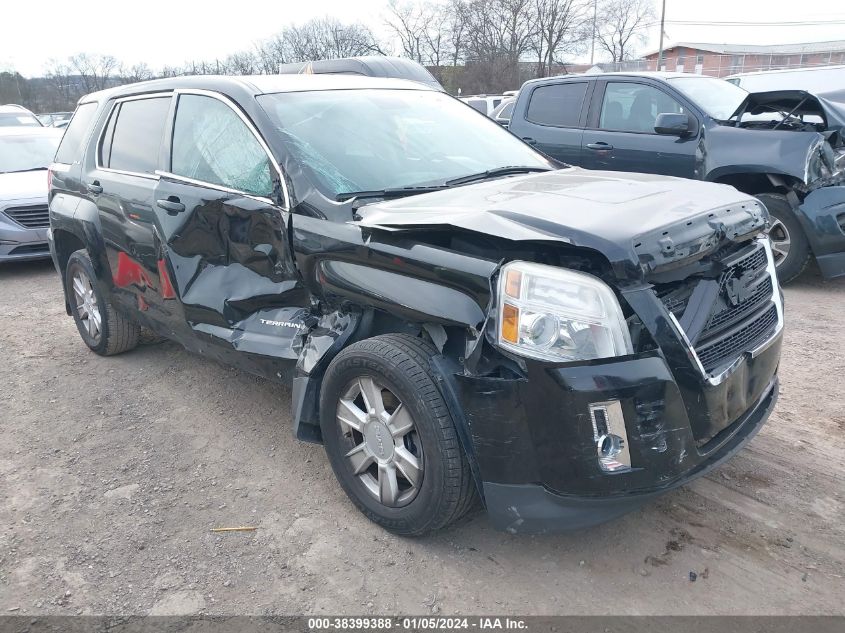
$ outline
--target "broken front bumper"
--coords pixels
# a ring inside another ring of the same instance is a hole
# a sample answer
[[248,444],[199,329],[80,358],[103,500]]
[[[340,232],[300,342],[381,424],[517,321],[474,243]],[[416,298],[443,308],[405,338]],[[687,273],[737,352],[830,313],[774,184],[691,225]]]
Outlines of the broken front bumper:
[[[782,337],[780,330],[757,355],[747,355],[716,384],[692,373],[672,372],[661,354],[568,366],[550,366],[541,362],[527,363],[527,377],[515,378],[455,376],[457,393],[468,431],[464,441],[475,465],[489,515],[496,526],[507,531],[533,533],[578,529],[612,519],[673,488],[681,486],[731,457],[756,433],[768,417],[777,399],[777,373]],[[592,410],[596,404],[618,403],[624,420],[630,468],[608,473],[598,459]],[[711,422],[706,438],[693,421],[703,415]]]

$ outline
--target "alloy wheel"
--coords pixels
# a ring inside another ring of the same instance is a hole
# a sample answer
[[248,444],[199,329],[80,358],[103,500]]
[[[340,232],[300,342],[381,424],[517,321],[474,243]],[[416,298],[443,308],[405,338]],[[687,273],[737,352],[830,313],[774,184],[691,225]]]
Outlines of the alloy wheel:
[[785,224],[780,219],[772,218],[772,223],[769,232],[769,237],[776,266],[781,264],[787,257],[789,253],[791,245],[791,240],[789,232]]
[[348,449],[345,455],[353,472],[372,496],[383,505],[390,507],[401,507],[411,502],[419,492],[423,477],[423,461],[422,446],[412,417],[407,407],[392,391],[372,377],[363,376],[349,383],[338,403],[336,418]]
[[72,286],[77,314],[82,325],[93,341],[98,341],[101,335],[102,329],[101,313],[91,281],[85,272],[78,270],[73,273]]

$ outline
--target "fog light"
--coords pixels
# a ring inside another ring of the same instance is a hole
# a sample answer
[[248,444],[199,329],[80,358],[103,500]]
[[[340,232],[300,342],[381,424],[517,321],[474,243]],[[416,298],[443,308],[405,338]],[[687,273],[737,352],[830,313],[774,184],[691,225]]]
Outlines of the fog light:
[[621,406],[618,401],[610,401],[590,404],[590,411],[593,433],[593,437],[596,447],[598,462],[601,469],[606,472],[619,472],[631,469],[630,453],[627,443],[627,435]]
[[600,437],[597,443],[598,452],[600,457],[606,458],[611,457],[615,457],[621,453],[624,441],[618,436],[611,434],[607,434]]

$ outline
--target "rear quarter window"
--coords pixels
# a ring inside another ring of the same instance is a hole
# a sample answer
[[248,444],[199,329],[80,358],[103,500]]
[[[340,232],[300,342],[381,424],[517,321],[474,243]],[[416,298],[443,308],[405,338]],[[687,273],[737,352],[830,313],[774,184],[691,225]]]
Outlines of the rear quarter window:
[[537,87],[532,92],[526,114],[526,119],[531,122],[540,125],[562,127],[578,127],[581,111],[587,87],[587,82],[568,82]]
[[98,103],[94,102],[79,104],[66,129],[56,153],[55,163],[71,164],[81,158],[82,145],[98,108]]

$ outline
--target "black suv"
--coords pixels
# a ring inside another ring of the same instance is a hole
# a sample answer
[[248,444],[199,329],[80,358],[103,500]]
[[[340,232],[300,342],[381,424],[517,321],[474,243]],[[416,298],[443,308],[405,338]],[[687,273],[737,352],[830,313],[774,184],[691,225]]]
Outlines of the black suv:
[[789,281],[800,274],[813,254],[825,278],[845,275],[845,93],[815,96],[802,91],[782,91],[752,94],[722,79],[682,73],[610,73],[594,75],[578,75],[528,81],[521,90],[509,124],[512,132],[555,159],[587,168],[662,174],[729,184],[760,199],[773,217],[770,233],[780,280]]
[[776,400],[783,314],[763,205],[731,187],[648,175],[621,176],[555,166],[491,120],[438,90],[407,81],[349,77],[291,75],[236,78],[191,76],[126,86],[82,98],[51,168],[51,252],[64,283],[66,305],[84,342],[97,354],[109,355],[133,349],[144,326],[192,351],[291,385],[294,433],[303,440],[323,443],[339,482],[365,516],[396,533],[419,534],[448,525],[467,511],[479,495],[497,526],[518,532],[581,527],[614,517],[709,470],[739,450],[765,422]]

